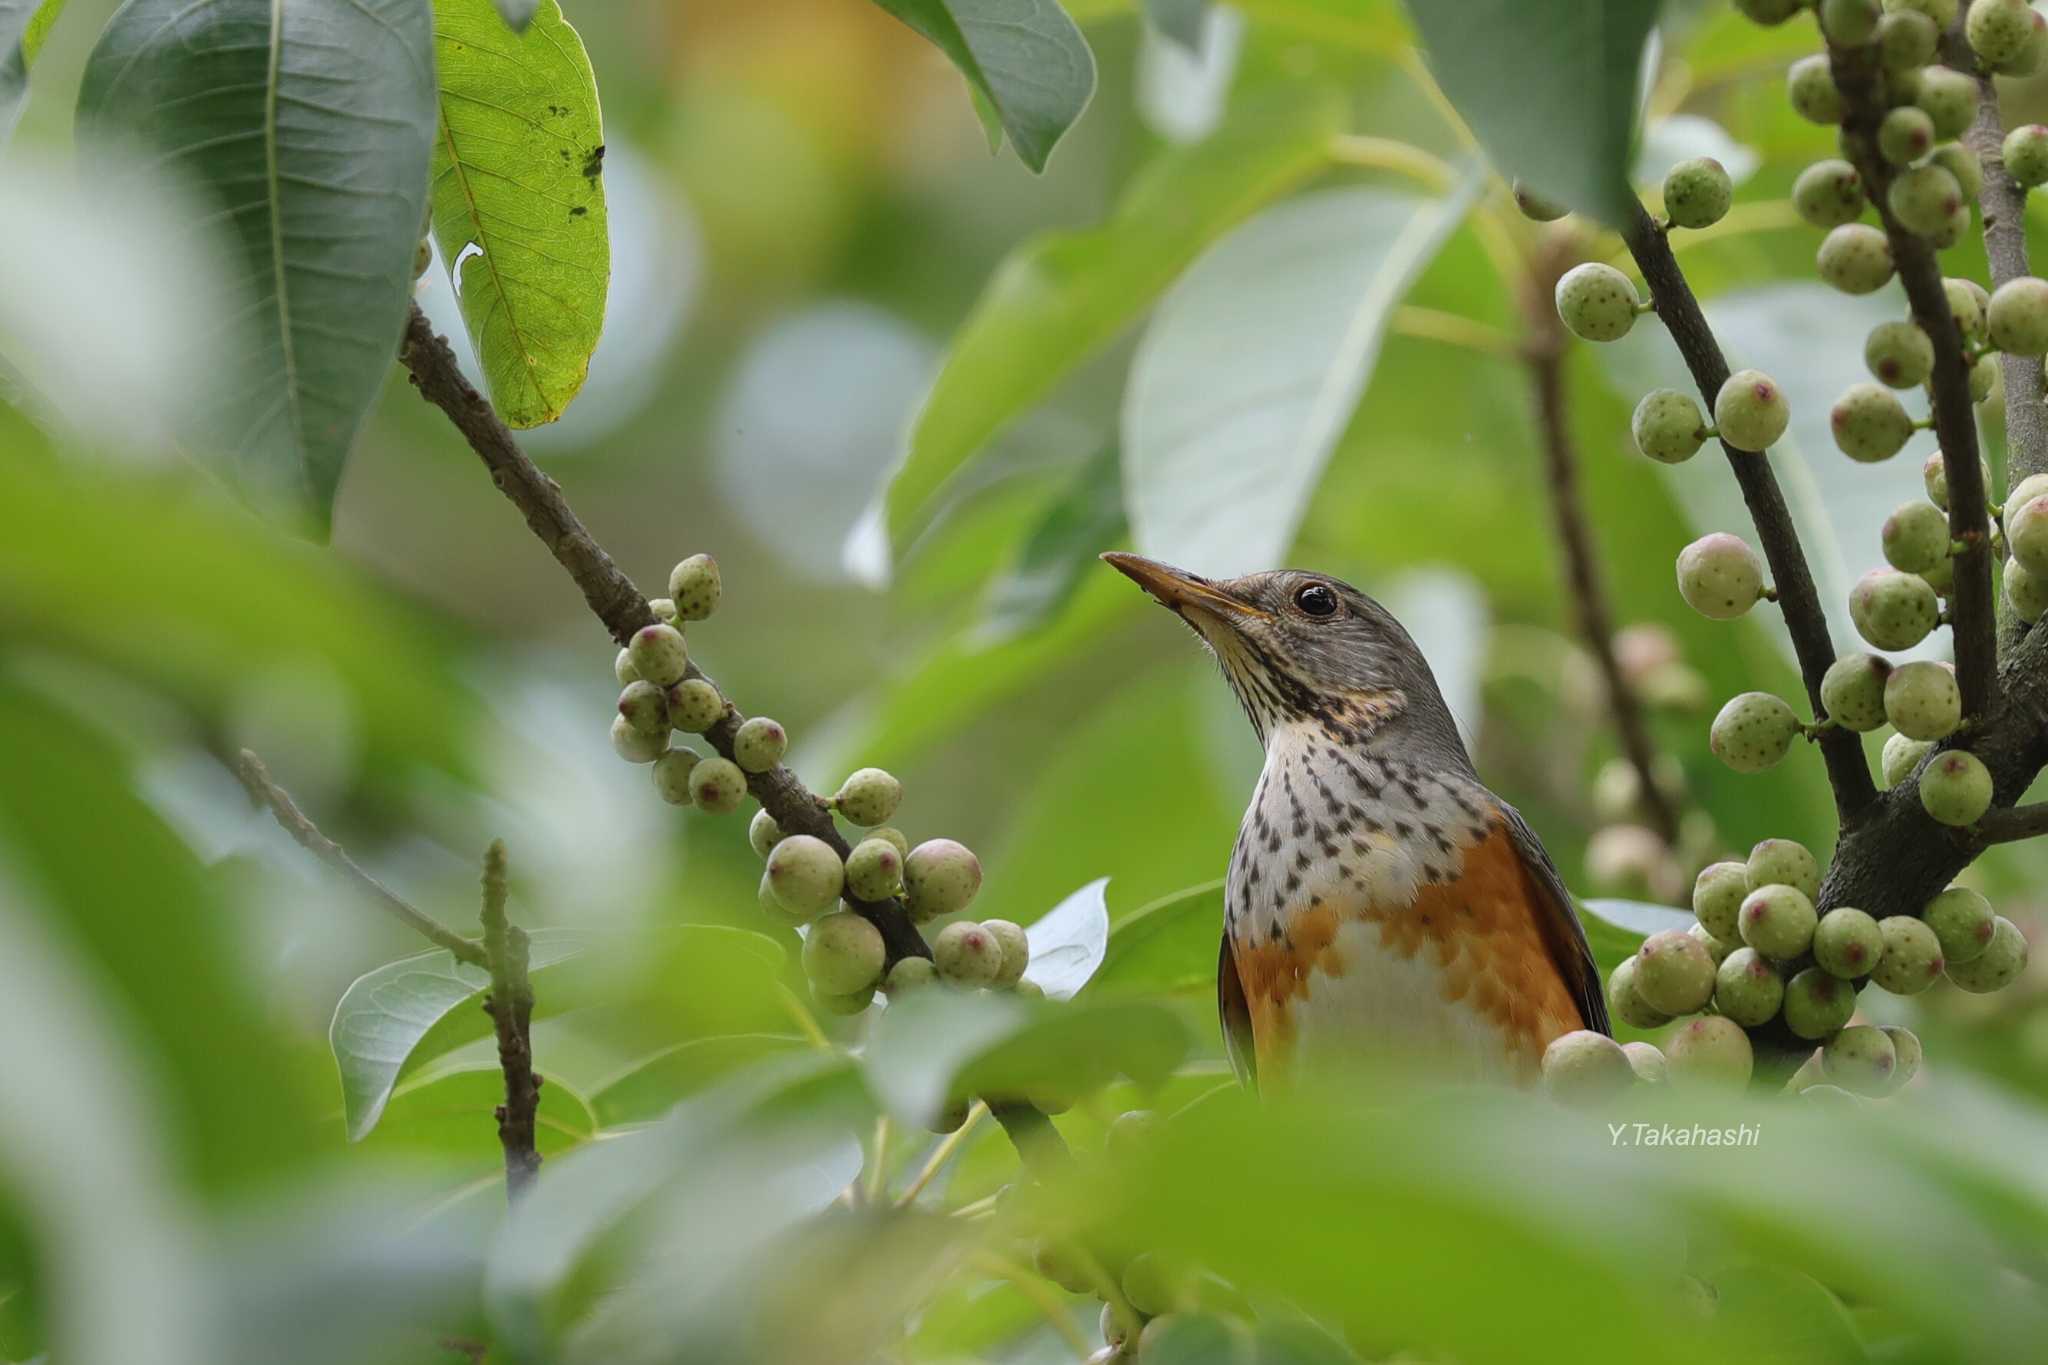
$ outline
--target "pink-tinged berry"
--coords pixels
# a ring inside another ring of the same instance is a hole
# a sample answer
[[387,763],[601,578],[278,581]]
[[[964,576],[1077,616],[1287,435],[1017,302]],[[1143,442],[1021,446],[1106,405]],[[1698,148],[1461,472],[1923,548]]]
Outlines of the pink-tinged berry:
[[[821,914],[835,905],[845,887],[845,866],[832,846],[814,836],[798,834],[784,838],[772,848],[766,860],[766,868],[769,884],[777,900],[790,915],[807,918]],[[841,993],[857,987],[841,988]]]
[[1983,951],[1969,962],[1949,965],[1946,970],[1949,979],[1962,989],[1974,993],[1990,993],[2004,988],[2019,978],[2027,965],[2029,952],[2027,940],[2012,920],[2002,917],[1995,917],[1992,937]]
[[1683,549],[1677,558],[1677,582],[1682,597],[1693,608],[1712,620],[1732,620],[1748,612],[1762,596],[1762,564],[1747,544],[1732,534],[1716,531],[1693,542]]
[[1755,1060],[1748,1036],[1740,1026],[1725,1016],[1707,1015],[1688,1019],[1673,1032],[1664,1045],[1669,1083],[1679,1090],[1734,1090],[1748,1084]]
[[780,723],[765,717],[753,717],[742,723],[733,736],[733,759],[745,772],[758,773],[770,771],[778,765],[787,749],[787,733]]
[[1987,312],[1988,335],[1992,347],[2009,354],[2040,356],[2048,353],[2048,280],[2030,276],[2007,281],[1992,294]]
[[691,790],[694,803],[708,814],[725,814],[738,809],[747,793],[746,776],[738,766],[722,756],[713,756],[698,763],[692,773]]
[[1611,1013],[1617,1019],[1633,1027],[1646,1030],[1658,1028],[1670,1022],[1671,1017],[1649,1005],[1636,990],[1634,979],[1637,963],[1634,955],[1622,959],[1610,975],[1607,986],[1607,999]]
[[1630,279],[1614,267],[1593,261],[1574,267],[1556,283],[1555,305],[1563,322],[1576,335],[1588,341],[1604,342],[1617,340],[1630,332],[1642,302]]
[[1638,1081],[1648,1084],[1663,1084],[1668,1078],[1668,1067],[1663,1052],[1652,1043],[1638,1040],[1623,1044],[1623,1050]]
[[1588,1030],[1577,1030],[1560,1035],[1549,1043],[1542,1058],[1542,1072],[1546,1090],[1555,1099],[1568,1105],[1597,1105],[1629,1090],[1636,1082],[1635,1071],[1622,1047],[1608,1036]]
[[726,713],[726,701],[707,679],[690,677],[668,689],[668,703],[672,727],[678,731],[701,734],[712,728]]
[[964,909],[979,891],[983,872],[977,858],[968,848],[951,839],[934,839],[915,846],[905,860],[906,901],[912,918],[920,923]]
[[626,685],[619,698],[617,708],[620,715],[635,729],[651,736],[665,735],[669,728],[668,709],[663,689],[650,682],[639,680]]
[[1896,508],[1881,526],[1881,541],[1885,558],[1894,568],[1911,573],[1927,573],[1949,557],[1951,543],[1947,518],[1940,509],[1928,502],[1908,502]]
[[2008,513],[2005,519],[2006,538],[2011,555],[2031,574],[2048,576],[2048,496],[2035,496]]
[[700,756],[688,749],[671,749],[655,760],[651,768],[652,782],[661,798],[669,804],[683,806],[692,804],[691,778]]
[[1921,802],[1928,815],[1941,824],[1958,827],[1974,824],[1990,807],[1994,793],[1993,781],[1985,765],[1973,754],[1960,750],[1948,750],[1937,755],[1920,775],[1919,790]]
[[1897,398],[1890,390],[1873,383],[1857,383],[1846,390],[1833,406],[1830,413],[1831,432],[1839,449],[1855,461],[1870,463],[1887,460],[1902,448],[1915,429],[1913,421]]
[[632,636],[627,647],[633,667],[642,679],[662,687],[668,687],[682,680],[688,668],[689,658],[683,635],[672,626],[658,623],[640,629]]
[[1675,1016],[1693,1013],[1703,1008],[1714,993],[1715,965],[1703,943],[1684,930],[1665,930],[1647,937],[1636,953],[1635,988],[1645,1002],[1658,1011]]
[[1896,166],[1907,166],[1930,154],[1935,144],[1932,118],[1924,111],[1909,105],[1890,110],[1879,125],[1878,142],[1880,152],[1885,160]]
[[805,937],[802,960],[806,974],[815,989],[828,995],[844,996],[871,989],[881,980],[886,952],[881,933],[863,917],[849,912],[834,912],[812,924]]
[[2048,182],[2048,127],[2037,123],[2014,128],[2005,136],[2001,152],[2007,175],[2024,188],[2033,188]]
[[1732,373],[1717,392],[1714,404],[1716,428],[1722,439],[1736,450],[1762,452],[1782,437],[1789,423],[1789,407],[1782,390],[1771,377],[1753,368]]
[[1837,46],[1856,47],[1867,45],[1876,39],[1882,12],[1877,0],[1821,0],[1818,11],[1821,30],[1829,42]]
[[1826,54],[1816,54],[1796,60],[1788,69],[1787,80],[1788,96],[1795,111],[1810,122],[1823,125],[1834,125],[1841,122],[1844,112],[1844,105],[1840,91],[1833,78]]
[[611,724],[610,736],[612,745],[619,757],[630,763],[653,763],[668,749],[668,738],[666,734],[650,735],[634,727],[623,715],[615,716]]
[[1890,916],[1878,923],[1885,948],[1871,973],[1871,980],[1883,989],[1898,995],[1916,994],[1932,985],[1943,973],[1945,962],[1937,936],[1923,921],[1914,916]]
[[1917,387],[1925,382],[1932,369],[1933,359],[1932,343],[1920,327],[1909,321],[1888,321],[1873,328],[1866,338],[1864,352],[1866,365],[1874,377],[1890,388],[1901,389]]
[[1708,436],[1707,424],[1697,402],[1689,395],[1674,389],[1658,389],[1644,396],[1635,409],[1631,424],[1632,435],[1639,451],[1650,458],[1669,464],[1680,463],[1693,457]]
[[1951,965],[1975,961],[1990,944],[1994,936],[1996,916],[1988,900],[1975,890],[1954,885],[1938,894],[1923,908],[1921,919],[1935,935],[1946,963]]
[[1744,943],[1772,961],[1789,962],[1805,954],[1810,947],[1818,921],[1812,902],[1804,893],[1791,886],[1769,885],[1751,892],[1742,903],[1739,920],[1740,935]]
[[1745,864],[1731,860],[1714,863],[1698,872],[1692,894],[1691,905],[1699,924],[1718,940],[1733,943],[1740,940],[1738,920],[1741,903],[1750,890]]
[[1786,1026],[1799,1038],[1815,1041],[1829,1038],[1847,1024],[1855,1009],[1855,987],[1818,967],[1810,967],[1796,973],[1787,982],[1782,1010]]
[[1827,717],[1844,728],[1860,733],[1872,731],[1885,723],[1884,686],[1891,670],[1891,664],[1881,656],[1859,653],[1840,657],[1829,668],[1822,679],[1821,698]]
[[981,927],[994,938],[1001,950],[1001,966],[992,984],[999,988],[1014,986],[1021,980],[1030,962],[1030,947],[1026,931],[1013,921],[998,919],[982,921]]
[[1983,179],[1982,162],[1975,152],[1960,142],[1946,142],[1936,147],[1931,155],[1932,163],[1946,170],[1955,177],[1962,192],[1965,205],[1975,202],[1982,187]]
[[1804,845],[1790,839],[1770,838],[1754,844],[1744,866],[1747,888],[1752,891],[1769,886],[1789,886],[1799,891],[1810,899],[1818,894],[1821,876],[1818,860]]
[[2016,561],[2008,560],[2003,568],[2003,590],[2007,601],[2020,619],[2031,624],[2039,621],[2048,611],[2048,577],[2033,575]]
[[1896,1063],[1890,1091],[1895,1093],[1911,1081],[1917,1073],[1923,1057],[1923,1051],[1920,1039],[1911,1031],[1901,1026],[1883,1026],[1882,1030],[1892,1043],[1895,1051]]
[[882,989],[892,1000],[906,993],[928,985],[937,979],[936,967],[931,960],[921,957],[912,956],[902,958],[889,969],[884,979]]
[[1715,755],[1736,772],[1757,773],[1782,762],[1801,726],[1790,706],[1775,695],[1758,691],[1740,694],[1730,699],[1720,710],[1710,728],[1710,748]]
[[1879,922],[1862,910],[1850,907],[1836,907],[1820,918],[1814,932],[1812,951],[1816,963],[1830,974],[1849,981],[1869,975],[1879,963],[1885,948]]
[[1972,0],[1965,22],[1965,36],[1971,47],[1987,66],[2001,67],[2019,58],[2033,34],[2034,12],[2026,0]]
[[1795,181],[1792,197],[1795,208],[1801,218],[1814,227],[1829,229],[1856,221],[1868,204],[1860,175],[1849,162],[1839,159],[1827,159],[1808,166]]
[[1864,1025],[1853,1025],[1844,1028],[1828,1041],[1822,1052],[1823,1072],[1830,1080],[1855,1094],[1878,1096],[1888,1093],[1892,1085],[1897,1059],[1892,1041],[1880,1028]]
[[844,781],[832,800],[833,806],[843,818],[853,824],[865,827],[881,826],[889,820],[899,806],[903,793],[901,782],[886,770],[870,767],[857,770]]
[[1731,952],[1717,971],[1713,1002],[1722,1015],[1745,1027],[1760,1027],[1776,1016],[1782,1004],[1784,989],[1783,977],[1771,962],[1752,948],[1742,947]]
[[1944,231],[1963,204],[1961,188],[1954,176],[1947,170],[1930,163],[1901,170],[1894,178],[1887,194],[1887,203],[1895,219],[1908,230],[1924,236],[1934,236]]
[[1689,229],[1705,228],[1720,220],[1727,212],[1732,202],[1732,181],[1724,165],[1710,157],[1696,157],[1678,162],[1667,172],[1662,189],[1665,211],[1673,226]]
[[1566,207],[1544,197],[1518,178],[1512,185],[1512,193],[1515,203],[1525,217],[1538,222],[1550,222],[1564,217],[1568,211]]
[[785,837],[776,819],[765,808],[756,811],[749,824],[749,843],[758,856],[765,859],[776,845]]
[[1916,741],[1902,735],[1894,734],[1886,738],[1881,755],[1881,768],[1887,788],[1896,787],[1913,773],[1932,748],[1930,741]]
[[1816,268],[1823,281],[1839,291],[1854,295],[1868,294],[1882,287],[1892,278],[1895,266],[1889,244],[1882,231],[1867,224],[1849,222],[1833,228],[1823,240],[1816,254]]
[[946,926],[932,941],[932,951],[940,978],[957,985],[985,986],[995,983],[1003,965],[1003,949],[995,937],[979,924],[963,921]]
[[1974,77],[1945,66],[1931,65],[1920,71],[1913,101],[1933,118],[1937,138],[1945,140],[1960,138],[1973,122],[1979,101],[1979,91]]
[[1938,51],[1940,31],[1927,15],[1912,10],[1895,10],[1882,16],[1877,35],[1881,65],[1889,76],[1917,76],[1918,69],[1933,60]]
[[903,888],[903,855],[890,840],[869,837],[854,846],[846,861],[846,879],[848,892],[856,899],[872,902],[885,900],[900,893]]
[[1850,612],[1853,623],[1866,641],[1878,649],[1903,651],[1920,642],[1936,626],[1939,610],[1935,590],[1921,577],[1888,569],[1874,569],[1861,576],[1850,595]]
[[1961,695],[1953,670],[1943,662],[1920,660],[1898,665],[1886,682],[1884,701],[1886,716],[1896,730],[1912,739],[1931,741],[1943,739],[1955,732],[1961,721]]
[[670,595],[679,618],[686,621],[703,620],[712,615],[718,606],[722,590],[721,576],[716,560],[708,554],[698,554],[686,558],[675,566],[669,578]]

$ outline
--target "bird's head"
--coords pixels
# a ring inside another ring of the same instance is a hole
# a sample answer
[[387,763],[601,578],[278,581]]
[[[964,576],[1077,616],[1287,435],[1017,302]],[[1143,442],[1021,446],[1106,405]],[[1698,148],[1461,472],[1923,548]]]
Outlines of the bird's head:
[[1215,581],[1136,554],[1110,553],[1101,556],[1189,625],[1215,655],[1263,743],[1283,727],[1311,723],[1346,744],[1358,744],[1399,718],[1440,720],[1457,741],[1429,667],[1407,631],[1383,606],[1356,588],[1327,574],[1282,569]]

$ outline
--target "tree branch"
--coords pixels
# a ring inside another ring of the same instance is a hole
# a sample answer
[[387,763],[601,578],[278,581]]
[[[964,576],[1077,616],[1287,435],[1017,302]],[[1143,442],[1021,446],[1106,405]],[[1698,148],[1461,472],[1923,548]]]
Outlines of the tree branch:
[[288,793],[276,784],[258,755],[244,748],[240,753],[234,770],[253,800],[269,809],[280,826],[298,843],[368,893],[387,912],[463,962],[480,967],[488,966],[483,945],[454,931],[408,903],[359,866],[340,845],[327,837],[296,805]]
[[536,1146],[536,1126],[542,1080],[532,1068],[531,1025],[534,997],[528,974],[529,943],[526,931],[509,923],[506,911],[508,893],[506,848],[501,840],[494,840],[485,854],[481,913],[482,941],[492,984],[483,1006],[494,1022],[506,1100],[494,1111],[505,1159],[508,1199],[518,1199],[536,1176],[542,1161]]
[[[1980,78],[1981,99],[1977,119],[1964,140],[1982,161],[1983,179],[1979,200],[1993,288],[2031,275],[2025,228],[2025,193],[2006,173],[2002,155],[2003,131],[1993,79],[1987,75]],[[2043,367],[2037,359],[2009,354],[2001,356],[2005,393],[2008,490],[2026,475],[2048,472],[2048,403],[2044,403]]]
[[[1763,453],[1740,451],[1724,441],[1722,445],[1756,528],[1815,716],[1823,715],[1819,685],[1836,652],[1798,537],[1769,461]],[[1727,362],[1673,254],[1665,233],[1638,204],[1623,237],[1651,292],[1658,315],[1668,329],[1709,409],[1729,373]],[[1818,742],[1833,790],[1840,820],[1845,829],[1865,813],[1877,795],[1858,736],[1842,728],[1821,732]]]
[[2017,841],[2048,834],[2048,803],[2033,803],[1989,812],[1973,827],[1973,832],[1984,845]]

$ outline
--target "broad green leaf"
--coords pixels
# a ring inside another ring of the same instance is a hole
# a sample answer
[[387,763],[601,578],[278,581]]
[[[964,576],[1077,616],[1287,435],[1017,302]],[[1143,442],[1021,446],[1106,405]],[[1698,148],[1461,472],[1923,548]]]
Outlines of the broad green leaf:
[[1472,0],[1453,6],[1435,0],[1409,0],[1408,11],[1420,34],[1436,80],[1503,175],[1524,180],[1547,197],[1611,225],[1624,224],[1635,202],[1628,182],[1642,49],[1661,8],[1659,0]]
[[1167,993],[1214,986],[1224,914],[1222,880],[1217,880],[1150,903],[1114,924],[1102,965],[1091,982],[1091,995],[1116,991]]
[[1047,998],[1065,1001],[1084,986],[1103,961],[1110,926],[1104,893],[1110,879],[1102,877],[1081,888],[1027,927],[1031,958],[1025,977],[1042,988]]
[[1078,591],[1086,574],[1098,569],[1098,554],[1119,544],[1126,531],[1118,453],[1110,446],[1089,459],[1064,489],[1050,502],[1018,551],[1014,561],[990,589],[983,629],[983,638],[995,641],[1007,640],[1041,626],[1060,613]]
[[1392,313],[1472,202],[1479,180],[1470,175],[1455,193],[1437,200],[1376,188],[1330,189],[1271,208],[1239,229],[1199,260],[1163,302],[1134,356],[1124,402],[1122,443],[1125,499],[1139,550],[1208,575],[1232,575],[1270,568],[1283,561],[1330,454],[1364,392]]
[[798,1036],[782,1034],[752,1033],[689,1039],[651,1055],[598,1088],[590,1099],[598,1123],[606,1128],[657,1119],[677,1104],[727,1076],[762,1059],[807,1049],[812,1045]]
[[1042,172],[1055,145],[1085,109],[1095,86],[1095,60],[1084,38],[1056,0],[874,0],[882,8],[935,44],[962,73],[977,99],[987,101],[1025,165]]
[[249,346],[215,358],[243,382],[218,419],[219,447],[208,452],[254,500],[323,532],[349,449],[394,357],[410,300],[434,127],[434,66],[428,0],[128,0],[105,29],[85,69],[79,103],[81,131],[94,137],[137,140],[210,192],[202,227],[227,233],[250,305]]
[[26,97],[29,68],[64,4],[64,0],[0,0],[0,145],[13,133]]
[[[434,1068],[414,1076],[395,1088],[373,1132],[366,1139],[366,1148],[473,1160],[479,1173],[502,1166],[502,1150],[493,1118],[494,1110],[504,1102],[504,1076],[495,1061]],[[598,1126],[588,1101],[553,1071],[545,1073],[537,1115],[536,1144],[544,1158],[569,1150],[594,1137]]]
[[602,179],[603,135],[595,78],[580,38],[553,0],[541,0],[530,25],[515,33],[487,0],[439,0],[435,7],[435,49],[439,67],[441,119],[433,154],[433,230],[442,258],[452,273],[466,324],[496,408],[515,429],[535,426],[558,419],[581,387],[604,320],[610,265],[607,211]]
[[1107,223],[1091,231],[1046,235],[1023,245],[1000,266],[959,333],[915,424],[906,452],[886,491],[885,518],[891,545],[899,555],[934,514],[934,500],[950,479],[1002,429],[1120,331],[1157,298],[1196,255],[1220,234],[1326,165],[1329,141],[1342,127],[1343,104],[1323,89],[1289,91],[1245,108],[1208,140],[1164,154],[1136,179]]

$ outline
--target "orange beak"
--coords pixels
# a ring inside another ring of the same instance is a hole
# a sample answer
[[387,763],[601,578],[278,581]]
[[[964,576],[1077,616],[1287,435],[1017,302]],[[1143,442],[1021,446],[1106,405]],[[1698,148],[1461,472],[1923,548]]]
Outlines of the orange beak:
[[1219,620],[1263,616],[1261,612],[1223,591],[1209,580],[1158,561],[1130,553],[1111,552],[1100,555],[1103,560],[1134,581],[1162,605],[1184,616],[1189,608]]

